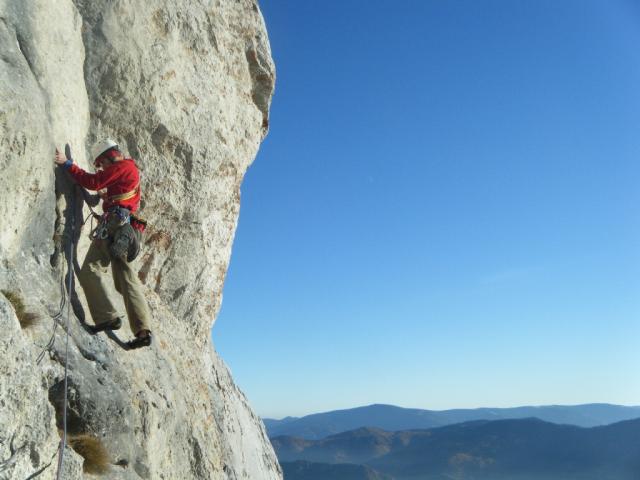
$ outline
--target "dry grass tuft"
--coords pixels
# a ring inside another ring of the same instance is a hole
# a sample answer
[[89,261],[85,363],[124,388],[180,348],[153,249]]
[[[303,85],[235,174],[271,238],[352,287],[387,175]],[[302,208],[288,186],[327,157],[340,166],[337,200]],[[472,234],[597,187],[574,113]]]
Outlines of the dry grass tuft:
[[41,318],[36,314],[32,312],[26,312],[22,317],[18,317],[22,328],[25,329],[30,328],[36,326],[40,322]]
[[40,322],[40,318],[37,314],[28,311],[19,293],[11,291],[2,290],[1,292],[7,299],[13,307],[22,329],[30,328],[36,325]]
[[68,444],[80,455],[84,458],[83,470],[87,473],[98,474],[103,474],[107,472],[110,464],[109,454],[100,439],[94,436],[87,434],[80,434],[76,435],[72,435],[68,437]]

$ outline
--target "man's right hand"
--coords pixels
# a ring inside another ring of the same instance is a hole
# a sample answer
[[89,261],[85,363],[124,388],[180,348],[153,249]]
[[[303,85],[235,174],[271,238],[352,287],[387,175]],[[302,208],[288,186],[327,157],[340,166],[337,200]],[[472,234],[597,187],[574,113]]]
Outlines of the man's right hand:
[[55,165],[63,165],[65,164],[67,160],[64,154],[57,149],[59,148],[56,148],[54,160]]

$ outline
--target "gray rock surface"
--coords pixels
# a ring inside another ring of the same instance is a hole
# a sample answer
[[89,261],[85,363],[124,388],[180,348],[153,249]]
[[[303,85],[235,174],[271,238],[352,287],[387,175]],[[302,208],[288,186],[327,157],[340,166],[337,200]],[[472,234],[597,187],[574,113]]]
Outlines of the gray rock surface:
[[[268,129],[268,111],[276,77],[265,27],[258,5],[252,0],[197,0],[140,2],[131,0],[0,0],[0,181],[0,290],[0,329],[0,479],[54,478],[60,437],[65,359],[68,366],[68,435],[86,434],[100,441],[107,453],[107,467],[99,478],[138,479],[280,479],[282,474],[262,425],[211,344],[210,330],[219,309],[239,211],[240,184]],[[154,346],[127,352],[122,345],[131,335],[126,325],[116,333],[90,335],[85,324],[92,324],[81,288],[73,286],[69,301],[61,305],[72,239],[76,273],[88,246],[89,223],[79,229],[88,212],[79,191],[63,171],[56,170],[51,162],[54,149],[70,142],[76,163],[91,170],[86,153],[96,138],[113,136],[138,163],[142,172],[143,210],[150,224],[137,266],[153,315]],[[82,457],[67,448],[63,479],[96,478]],[[21,297],[34,325],[25,325],[25,313],[8,300],[12,295]],[[69,350],[64,347],[68,309]]]

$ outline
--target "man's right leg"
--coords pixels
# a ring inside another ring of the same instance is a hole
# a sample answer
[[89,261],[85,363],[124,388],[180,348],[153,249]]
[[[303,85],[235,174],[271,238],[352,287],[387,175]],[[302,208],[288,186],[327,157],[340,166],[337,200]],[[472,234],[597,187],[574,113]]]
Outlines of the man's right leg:
[[84,291],[91,315],[96,326],[108,324],[113,322],[120,317],[109,296],[107,288],[108,282],[108,273],[111,260],[109,254],[107,244],[105,240],[96,239],[92,241],[84,261],[78,277]]

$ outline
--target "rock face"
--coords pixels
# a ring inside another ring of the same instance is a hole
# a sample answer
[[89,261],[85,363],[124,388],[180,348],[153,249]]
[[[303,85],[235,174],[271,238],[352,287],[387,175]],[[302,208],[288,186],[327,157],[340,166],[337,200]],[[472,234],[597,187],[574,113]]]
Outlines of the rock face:
[[[195,0],[142,2],[133,0],[0,0],[0,183],[0,376],[0,479],[55,478],[64,389],[64,363],[68,365],[68,434],[78,443],[64,454],[64,479],[93,478],[96,471],[106,479],[280,479],[281,471],[262,425],[213,348],[209,333],[219,307],[239,211],[240,184],[266,133],[275,73],[263,19],[254,0]],[[91,171],[87,152],[96,139],[112,136],[136,160],[142,173],[143,215],[149,222],[145,243],[137,264],[153,316],[154,346],[127,352],[122,343],[132,335],[126,326],[115,333],[91,335],[85,325],[92,324],[81,287],[74,285],[66,299],[66,261],[73,256],[76,274],[88,247],[89,223],[80,228],[89,211],[78,188],[52,162],[54,149],[70,142],[76,163]],[[82,449],[82,439],[91,438],[104,449],[101,461]],[[64,348],[67,328],[70,344]]]

